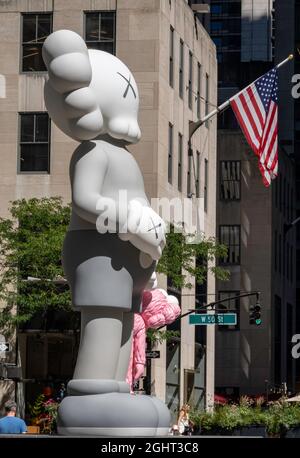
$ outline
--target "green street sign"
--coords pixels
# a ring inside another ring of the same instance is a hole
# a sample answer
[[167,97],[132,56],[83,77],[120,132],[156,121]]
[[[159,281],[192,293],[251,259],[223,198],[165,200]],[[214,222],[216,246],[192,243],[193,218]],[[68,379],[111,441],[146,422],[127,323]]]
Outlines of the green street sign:
[[225,313],[221,314],[220,313],[216,314],[193,314],[189,316],[189,324],[194,325],[208,325],[212,324],[225,325],[236,325],[237,323],[237,314],[235,313]]

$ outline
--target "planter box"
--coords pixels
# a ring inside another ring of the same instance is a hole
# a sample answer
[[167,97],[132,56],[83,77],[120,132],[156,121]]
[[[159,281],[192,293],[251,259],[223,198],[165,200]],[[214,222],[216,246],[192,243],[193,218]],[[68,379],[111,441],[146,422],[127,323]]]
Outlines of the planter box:
[[224,436],[232,436],[233,434],[234,429],[212,428],[214,429],[208,430],[202,430],[200,431],[200,435],[209,436],[213,435]]
[[283,436],[283,437],[288,438],[300,438],[300,427],[295,427],[288,430],[287,431]]
[[232,435],[234,436],[251,437],[255,436],[260,437],[267,437],[267,435],[266,430],[264,426],[260,426],[252,425],[254,426],[243,427],[234,429]]
[[249,437],[253,436],[260,437],[267,437],[267,435],[266,430],[264,426],[257,426],[253,425],[253,426],[238,428],[228,429],[216,428],[209,430],[204,430],[200,431],[199,429],[195,429],[194,434],[199,435],[209,436],[213,435],[224,436],[236,436]]

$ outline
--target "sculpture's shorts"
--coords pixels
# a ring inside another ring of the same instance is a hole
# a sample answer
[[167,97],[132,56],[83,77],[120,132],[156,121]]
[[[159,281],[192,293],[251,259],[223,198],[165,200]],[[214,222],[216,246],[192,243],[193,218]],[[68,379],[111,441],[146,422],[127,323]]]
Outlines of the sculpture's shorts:
[[67,231],[63,247],[63,266],[66,277],[70,285],[72,296],[72,302],[75,309],[87,306],[102,306],[120,308],[127,311],[140,312],[141,296],[155,268],[155,261],[147,268],[143,268],[140,263],[140,251],[129,242],[120,241],[117,234],[100,234],[95,230]]

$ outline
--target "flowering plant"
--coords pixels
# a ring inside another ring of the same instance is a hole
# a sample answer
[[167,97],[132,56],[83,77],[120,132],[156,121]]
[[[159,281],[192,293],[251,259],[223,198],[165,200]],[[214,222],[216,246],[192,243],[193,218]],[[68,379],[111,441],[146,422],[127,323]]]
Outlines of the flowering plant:
[[32,424],[35,425],[40,426],[41,433],[48,434],[52,434],[56,432],[56,422],[59,403],[55,400],[51,399],[46,400],[45,395],[41,394],[36,399],[33,405],[29,405],[29,409],[32,420]]

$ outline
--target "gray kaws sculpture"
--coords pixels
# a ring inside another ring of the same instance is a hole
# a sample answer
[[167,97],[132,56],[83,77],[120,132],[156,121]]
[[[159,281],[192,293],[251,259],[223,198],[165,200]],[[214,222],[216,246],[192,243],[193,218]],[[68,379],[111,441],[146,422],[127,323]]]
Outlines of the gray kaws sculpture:
[[145,194],[142,174],[134,158],[126,149],[126,144],[138,142],[141,135],[137,120],[139,102],[138,89],[133,76],[128,68],[114,56],[98,50],[88,50],[82,38],[72,31],[61,30],[51,34],[46,40],[43,47],[43,57],[48,70],[49,78],[45,85],[45,102],[51,118],[64,133],[81,143],[75,151],[70,163],[70,176],[72,191],[72,213],[70,225],[64,241],[63,254],[63,266],[71,288],[73,307],[81,312],[81,341],[74,375],[68,386],[68,395],[60,405],[58,419],[58,430],[60,434],[151,436],[166,434],[170,423],[169,411],[161,401],[149,396],[132,396],[125,380],[130,356],[133,314],[140,309],[141,295],[147,284],[165,245],[164,222],[151,208]]

